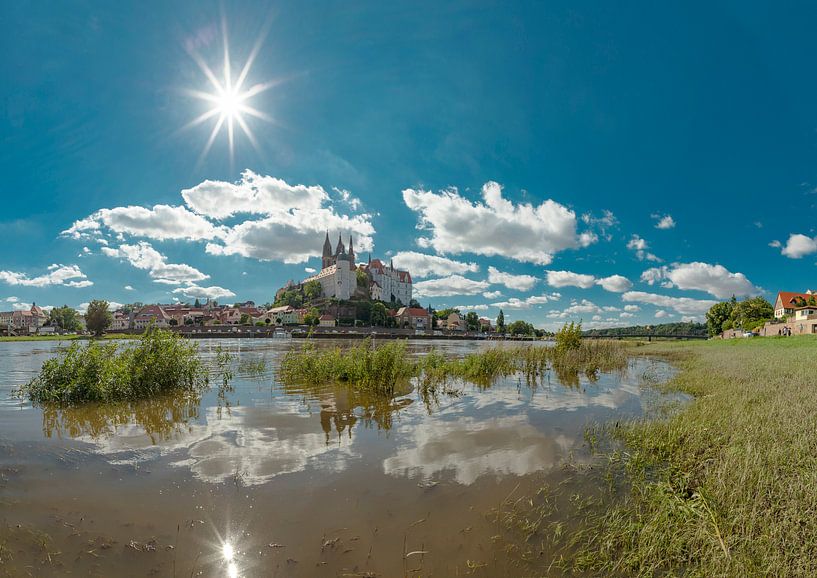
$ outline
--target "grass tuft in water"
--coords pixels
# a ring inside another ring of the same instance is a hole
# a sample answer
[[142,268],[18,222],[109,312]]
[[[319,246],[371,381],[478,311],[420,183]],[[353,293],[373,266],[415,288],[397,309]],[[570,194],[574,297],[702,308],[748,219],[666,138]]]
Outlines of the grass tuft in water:
[[407,357],[406,341],[392,341],[375,346],[368,338],[358,345],[348,348],[319,349],[309,342],[302,349],[289,351],[281,363],[280,378],[286,382],[313,385],[336,382],[343,382],[351,384],[357,389],[393,396],[397,384],[408,381],[417,374],[417,363]]
[[197,346],[174,333],[157,329],[150,329],[134,344],[121,345],[113,342],[91,341],[84,345],[75,342],[58,356],[44,362],[39,375],[18,390],[17,394],[37,403],[66,405],[90,402],[108,402],[143,399],[170,393],[197,392],[206,387],[208,380],[207,371],[197,356]]

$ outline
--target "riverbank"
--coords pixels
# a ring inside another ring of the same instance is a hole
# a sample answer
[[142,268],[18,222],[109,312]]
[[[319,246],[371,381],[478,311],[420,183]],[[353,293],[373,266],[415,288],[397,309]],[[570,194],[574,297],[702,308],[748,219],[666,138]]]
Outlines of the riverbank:
[[[52,335],[37,335],[15,336],[0,336],[0,342],[17,342],[40,341],[67,341],[86,340],[97,339],[89,335],[79,335],[75,334],[67,335],[62,335],[54,334]],[[101,337],[106,340],[117,339],[138,339],[141,335],[125,334],[106,334]]]
[[[811,576],[817,574],[817,493],[817,401],[815,377],[817,370],[817,338],[803,337],[793,339],[772,338],[675,344],[650,344],[636,352],[672,360],[681,372],[662,388],[694,395],[693,402],[664,419],[616,423],[587,433],[592,446],[607,439],[620,449],[609,449],[609,469],[602,474],[609,486],[600,496],[586,496],[575,506],[585,522],[559,539],[547,536],[549,525],[541,523],[542,532],[529,542],[556,542],[563,552],[562,564],[568,569],[603,574],[725,576]],[[547,499],[540,499],[523,514],[548,517]]]

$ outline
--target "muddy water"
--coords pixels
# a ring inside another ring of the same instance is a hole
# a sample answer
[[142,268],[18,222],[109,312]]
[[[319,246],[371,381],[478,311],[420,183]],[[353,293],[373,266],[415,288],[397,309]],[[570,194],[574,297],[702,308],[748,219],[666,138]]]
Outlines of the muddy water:
[[[0,343],[0,576],[90,575],[95,576],[515,576],[520,573],[499,545],[502,532],[486,515],[509,495],[534,491],[545,481],[554,485],[565,479],[563,464],[589,461],[582,434],[587,423],[639,415],[657,396],[641,386],[644,373],[660,379],[670,368],[645,358],[633,361],[627,371],[590,381],[584,375],[561,383],[554,374],[533,389],[517,379],[506,379],[486,389],[463,383],[459,394],[428,402],[409,389],[393,400],[371,399],[337,386],[314,389],[285,388],[273,376],[282,355],[297,342],[275,340],[202,342],[201,355],[211,358],[219,345],[236,354],[231,392],[211,390],[199,401],[167,399],[115,406],[46,411],[10,398],[11,389],[33,377],[45,359],[58,353],[58,343]],[[463,354],[486,346],[475,342],[433,343],[450,354]],[[432,344],[411,341],[411,354],[423,354]]]

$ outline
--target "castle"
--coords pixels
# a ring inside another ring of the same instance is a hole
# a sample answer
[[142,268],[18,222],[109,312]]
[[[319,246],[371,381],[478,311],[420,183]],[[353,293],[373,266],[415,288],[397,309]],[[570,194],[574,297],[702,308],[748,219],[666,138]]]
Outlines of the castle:
[[379,259],[369,259],[366,264],[356,265],[353,240],[350,234],[348,252],[339,234],[337,245],[334,252],[327,232],[322,251],[322,267],[320,272],[304,280],[304,283],[311,281],[320,281],[324,297],[348,300],[358,291],[358,270],[366,274],[368,295],[371,299],[386,301],[398,301],[408,306],[412,296],[412,280],[409,272],[395,269],[392,262],[387,268]]

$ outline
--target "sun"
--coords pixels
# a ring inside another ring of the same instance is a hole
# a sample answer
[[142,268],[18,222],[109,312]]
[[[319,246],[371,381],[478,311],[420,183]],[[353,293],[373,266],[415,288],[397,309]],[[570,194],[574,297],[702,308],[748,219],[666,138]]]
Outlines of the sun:
[[250,119],[260,119],[269,122],[273,121],[268,115],[254,107],[250,100],[276,85],[275,81],[254,84],[248,88],[244,87],[262,44],[268,28],[264,29],[255,44],[238,76],[234,77],[232,71],[226,21],[222,17],[222,32],[224,57],[220,79],[194,48],[188,48],[188,52],[211,85],[208,90],[186,89],[187,94],[207,103],[210,107],[182,128],[188,129],[212,120],[212,128],[199,159],[199,165],[208,154],[215,140],[224,129],[227,136],[231,165],[233,161],[235,149],[236,127],[240,129],[256,150],[260,150],[256,138],[250,127]]

